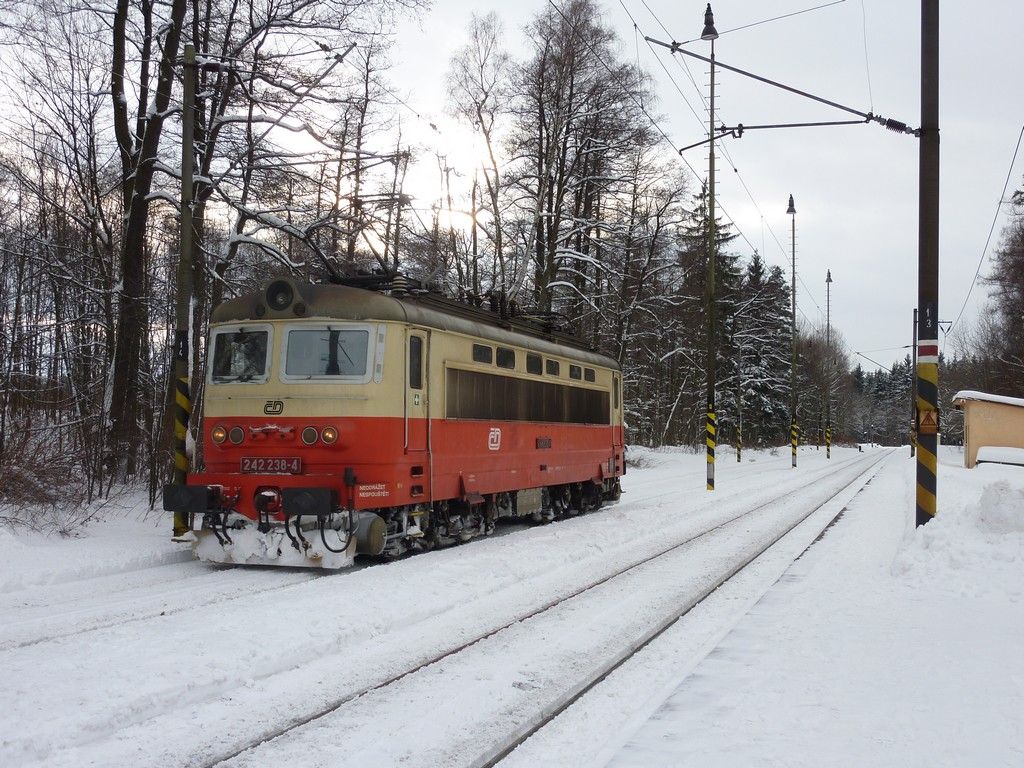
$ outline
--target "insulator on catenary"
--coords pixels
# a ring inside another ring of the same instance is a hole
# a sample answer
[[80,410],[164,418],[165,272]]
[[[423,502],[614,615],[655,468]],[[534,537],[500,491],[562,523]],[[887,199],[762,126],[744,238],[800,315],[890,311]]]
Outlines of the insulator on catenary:
[[910,133],[912,132],[904,122],[892,119],[885,119],[884,124],[883,123],[885,129],[900,133]]

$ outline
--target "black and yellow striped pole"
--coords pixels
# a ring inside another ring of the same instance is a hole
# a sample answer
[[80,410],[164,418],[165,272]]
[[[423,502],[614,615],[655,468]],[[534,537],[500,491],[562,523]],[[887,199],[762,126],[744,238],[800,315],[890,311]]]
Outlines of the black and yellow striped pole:
[[922,0],[921,75],[921,116],[919,168],[919,227],[918,306],[919,310],[916,407],[917,420],[916,524],[920,526],[931,520],[937,512],[938,371],[938,306],[939,207],[939,0]]
[[714,490],[715,484],[715,470],[714,472],[717,426],[716,415],[714,411],[709,409],[707,413],[706,426],[706,458],[707,468],[706,489],[710,491]]
[[741,462],[742,448],[742,427],[738,426],[736,434],[736,459],[738,463]]
[[[186,484],[189,463],[186,451],[186,439],[191,411],[189,372],[189,350],[193,289],[193,167],[194,113],[196,62],[194,45],[188,44],[184,50],[184,77],[182,113],[182,154],[180,232],[180,251],[176,274],[177,286],[175,319],[173,421],[174,428],[173,451],[173,484]],[[173,522],[173,536],[178,537],[186,535],[192,528],[186,513],[175,511]]]
[[[174,455],[173,484],[185,484],[189,467],[189,463],[186,451],[186,438],[191,412],[189,377],[187,361],[188,357],[188,334],[176,330],[175,337],[175,374],[174,437]],[[188,522],[181,513],[176,512],[174,522],[174,535],[181,535],[189,530]]]
[[715,276],[717,253],[715,206],[715,59],[714,41],[719,36],[715,28],[711,6],[708,2],[701,39],[711,42],[710,68],[709,135],[708,235],[706,285],[707,343],[707,406],[706,429],[706,490],[713,491],[715,487],[715,452],[717,436],[717,422],[715,404],[717,352],[716,333],[716,305]]
[[916,403],[918,417],[917,432],[917,476],[916,499],[916,524],[921,525],[931,520],[936,515],[938,418],[937,398],[938,388],[938,339],[925,339],[923,330],[918,351],[917,385],[918,393]]
[[792,467],[796,469],[797,463],[797,452],[799,440],[799,427],[795,418],[791,422],[790,436]]
[[799,428],[797,422],[797,385],[796,381],[797,361],[797,341],[796,318],[797,307],[796,294],[795,236],[795,217],[796,213],[793,195],[789,194],[787,214],[791,215],[792,235],[791,239],[792,249],[791,290],[791,391],[790,395],[791,417],[790,437],[792,462],[792,468],[797,468],[797,452],[799,437]]
[[831,347],[830,297],[830,290],[832,282],[831,271],[827,268],[826,285],[827,300],[826,315],[826,423],[825,431],[826,459],[830,461],[831,455],[831,392],[834,357]]

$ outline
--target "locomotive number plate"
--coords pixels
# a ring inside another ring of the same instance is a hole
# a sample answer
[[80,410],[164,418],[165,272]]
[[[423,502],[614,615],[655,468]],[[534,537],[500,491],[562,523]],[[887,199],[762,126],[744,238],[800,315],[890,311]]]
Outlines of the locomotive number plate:
[[242,457],[240,461],[240,472],[245,473],[276,474],[297,474],[302,472],[302,462],[300,457]]

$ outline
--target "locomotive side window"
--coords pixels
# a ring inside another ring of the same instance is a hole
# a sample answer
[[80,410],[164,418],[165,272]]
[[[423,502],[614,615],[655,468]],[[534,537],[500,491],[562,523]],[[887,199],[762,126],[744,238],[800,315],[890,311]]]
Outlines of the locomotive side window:
[[446,417],[456,419],[506,420],[585,424],[610,424],[610,397],[609,392],[532,379],[523,379],[483,372],[449,368],[446,373]]
[[286,376],[305,377],[362,377],[366,375],[369,331],[360,329],[325,329],[294,329],[288,331],[285,370]]
[[418,336],[411,336],[409,339],[409,387],[412,389],[422,389],[422,361],[423,339]]
[[255,331],[240,328],[236,330],[215,332],[213,343],[213,358],[211,370],[212,383],[255,382],[262,382],[266,380],[269,333],[265,330]]
[[619,376],[613,376],[613,396],[614,408],[617,409],[620,407]]
[[472,351],[472,358],[474,362],[480,363],[491,364],[493,361],[493,349],[489,346],[477,344],[474,344]]
[[546,374],[553,376],[560,376],[560,364],[558,360],[546,359]]
[[586,381],[591,382],[595,382],[596,376],[594,369],[588,368],[584,368],[584,377]]
[[500,347],[498,347],[496,360],[497,366],[504,368],[513,369],[515,368],[515,351],[511,349]]
[[530,353],[527,353],[526,358],[526,368],[528,373],[532,374],[541,375],[543,370],[542,365],[542,358],[538,355]]
[[569,365],[569,377],[577,380],[582,378],[581,367],[576,365]]

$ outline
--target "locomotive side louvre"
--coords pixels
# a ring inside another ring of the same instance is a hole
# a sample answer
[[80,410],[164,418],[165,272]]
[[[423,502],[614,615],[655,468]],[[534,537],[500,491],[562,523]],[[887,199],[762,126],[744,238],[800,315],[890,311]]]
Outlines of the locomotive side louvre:
[[[394,297],[346,286],[311,286],[278,279],[266,291],[227,302],[213,312],[202,429],[205,467],[188,478],[189,489],[167,486],[164,508],[206,514],[196,553],[211,560],[339,567],[349,563],[357,545],[376,554],[396,541],[424,536],[423,524],[436,532],[439,513],[453,529],[452,514],[478,516],[485,507],[488,527],[496,514],[520,514],[579,506],[580,489],[596,488],[617,494],[617,478],[623,471],[621,374],[615,361],[551,336],[531,335],[507,323],[410,297]],[[308,542],[301,532],[318,528],[322,544]],[[254,554],[235,543],[247,539]]]

